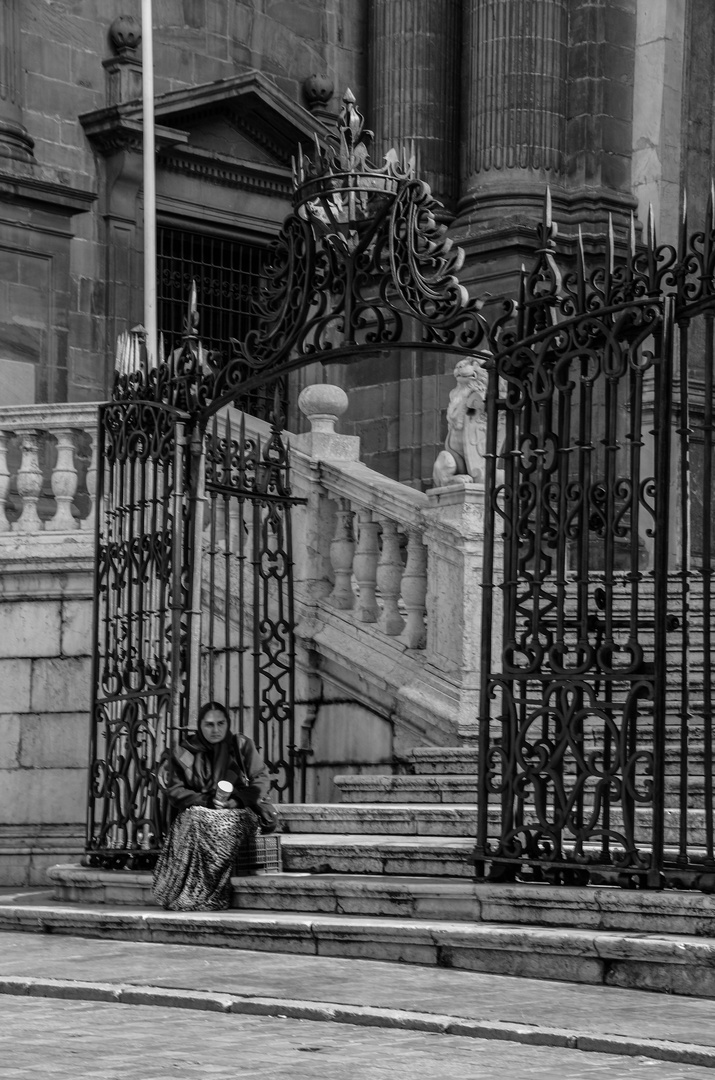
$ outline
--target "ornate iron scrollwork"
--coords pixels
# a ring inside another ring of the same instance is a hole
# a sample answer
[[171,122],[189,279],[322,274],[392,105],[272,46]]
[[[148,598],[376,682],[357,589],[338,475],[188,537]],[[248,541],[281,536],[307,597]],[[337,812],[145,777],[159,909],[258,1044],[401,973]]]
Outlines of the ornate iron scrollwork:
[[[706,230],[689,237],[684,212],[678,248],[657,244],[651,215],[639,246],[634,223],[624,245],[618,246],[611,226],[596,266],[588,269],[581,236],[577,238],[575,266],[562,268],[548,196],[533,265],[522,273],[518,298],[506,307],[492,335],[498,344],[490,369],[483,640],[486,644],[482,671],[479,828],[475,860],[479,871],[498,879],[697,885],[710,888],[713,855],[711,622],[712,618],[712,500],[715,219],[711,199]],[[702,509],[689,499],[693,453],[704,455]],[[501,649],[491,653],[495,590],[502,591]],[[691,417],[693,391],[701,398],[700,451]],[[705,357],[688,358],[688,328],[694,327]],[[702,831],[695,828],[691,807],[702,783]],[[696,616],[705,642],[694,660],[691,633]],[[666,827],[666,805],[679,823],[677,843]],[[497,527],[504,529],[503,567],[498,560]],[[691,530],[702,534],[701,550],[693,557]],[[702,742],[692,739],[693,719],[702,726]],[[499,416],[507,438],[497,445]],[[677,369],[675,413],[671,399]]]

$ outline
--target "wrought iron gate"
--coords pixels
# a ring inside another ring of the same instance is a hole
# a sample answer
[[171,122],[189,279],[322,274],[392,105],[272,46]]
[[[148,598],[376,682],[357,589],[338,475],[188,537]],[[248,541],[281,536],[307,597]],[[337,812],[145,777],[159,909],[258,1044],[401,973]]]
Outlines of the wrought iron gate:
[[478,833],[475,857],[478,874],[496,880],[545,880],[564,883],[604,882],[654,887],[670,884],[715,891],[711,648],[713,605],[712,492],[715,223],[711,204],[706,230],[689,237],[685,221],[678,249],[657,245],[651,220],[643,246],[636,244],[634,228],[619,260],[612,230],[600,266],[589,272],[580,242],[575,271],[562,275],[556,260],[555,231],[547,203],[535,268],[523,274],[520,295],[497,329],[488,397],[488,424]]
[[201,679],[201,700],[223,700],[235,719],[235,729],[250,735],[262,750],[272,776],[272,786],[277,798],[293,801],[298,758],[293,711],[295,671],[291,510],[296,501],[290,494],[289,454],[281,435],[283,420],[278,393],[274,394],[273,427],[262,446],[260,435],[246,433],[245,415],[240,413],[237,428],[228,416],[222,432],[216,419],[207,438],[206,483],[209,511],[203,555],[202,594],[203,621]]
[[422,348],[469,357],[486,342],[489,329],[480,308],[457,278],[465,254],[447,238],[441,206],[414,172],[414,160],[391,150],[378,167],[368,160],[370,134],[348,90],[334,139],[317,144],[313,160],[299,147],[293,171],[293,209],[270,251],[261,286],[252,301],[258,324],[240,341],[230,338],[230,356],[203,349],[196,333],[198,315],[194,289],[182,346],[160,356],[155,367],[133,361],[117,377],[113,402],[101,411],[99,468],[94,687],[87,845],[89,861],[105,865],[150,864],[162,842],[161,774],[171,746],[196,713],[200,699],[223,697],[238,725],[248,724],[267,758],[278,796],[291,798],[297,751],[293,744],[293,629],[288,451],[282,441],[282,392],[274,397],[273,418],[262,446],[237,419],[229,427],[223,416],[207,435],[210,419],[225,407],[245,406],[299,368],[319,361],[334,364]]
[[187,515],[187,478],[186,415],[160,401],[124,400],[99,408],[100,453],[97,498],[97,553],[95,573],[95,642],[89,784],[87,846],[93,862],[111,866],[124,864],[129,857],[137,863],[161,841],[163,813],[159,784],[160,772],[187,706],[186,646],[189,581],[182,569],[190,564],[188,532],[181,526]]
[[161,785],[169,754],[184,729],[193,725],[200,701],[221,700],[228,706],[236,729],[254,737],[271,772],[276,799],[293,798],[295,756],[293,720],[294,666],[292,575],[289,458],[282,436],[281,393],[276,391],[272,423],[265,438],[247,433],[244,414],[215,417],[209,429],[196,408],[201,345],[192,330],[169,370],[136,371],[118,377],[113,402],[100,408],[95,591],[95,642],[87,844],[90,865],[150,866],[162,844],[166,814]]

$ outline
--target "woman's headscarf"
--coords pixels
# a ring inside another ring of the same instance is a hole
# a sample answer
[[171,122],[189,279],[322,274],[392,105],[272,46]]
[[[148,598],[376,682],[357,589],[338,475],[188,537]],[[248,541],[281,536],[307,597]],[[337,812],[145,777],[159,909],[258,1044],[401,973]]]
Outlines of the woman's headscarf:
[[[227,779],[235,783],[241,771],[241,766],[235,757],[234,742],[230,728],[230,720],[225,706],[215,702],[209,702],[203,706],[199,712],[195,737],[196,744],[195,749],[200,749],[205,752],[196,756],[194,766],[196,777],[205,789],[209,788],[214,792],[218,781]],[[206,738],[202,730],[202,722],[205,716],[212,711],[220,712],[227,719],[227,729],[225,737],[221,742],[213,743]]]

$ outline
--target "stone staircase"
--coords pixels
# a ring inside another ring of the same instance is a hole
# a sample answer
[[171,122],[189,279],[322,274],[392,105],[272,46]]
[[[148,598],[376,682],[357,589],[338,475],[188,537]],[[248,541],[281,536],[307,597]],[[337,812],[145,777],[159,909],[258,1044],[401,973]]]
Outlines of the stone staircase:
[[42,930],[100,937],[162,941],[427,964],[503,974],[654,989],[715,997],[715,898],[698,893],[629,891],[612,888],[562,888],[545,885],[475,883],[468,860],[473,847],[476,824],[476,751],[468,745],[458,748],[413,750],[408,757],[409,775],[346,776],[335,778],[345,803],[283,806],[283,872],[233,879],[232,911],[213,913],[172,913],[152,906],[149,874],[58,865],[49,872],[55,888],[54,900],[30,905],[0,903],[0,929]]

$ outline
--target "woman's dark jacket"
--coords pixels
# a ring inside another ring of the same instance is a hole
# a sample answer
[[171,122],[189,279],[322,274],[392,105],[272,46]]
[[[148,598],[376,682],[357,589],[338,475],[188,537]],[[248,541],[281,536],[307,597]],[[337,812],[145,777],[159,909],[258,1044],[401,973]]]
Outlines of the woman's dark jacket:
[[233,797],[238,804],[255,811],[263,821],[262,809],[266,802],[270,784],[268,770],[253,741],[248,736],[231,734],[226,741],[228,753],[221,753],[222,765],[218,766],[217,754],[205,745],[197,732],[191,732],[171,755],[167,790],[168,798],[176,813],[192,806],[214,807],[213,798],[218,780],[227,780],[234,784]]

